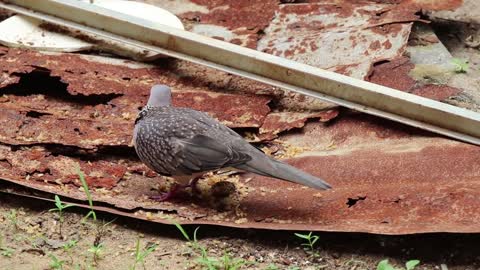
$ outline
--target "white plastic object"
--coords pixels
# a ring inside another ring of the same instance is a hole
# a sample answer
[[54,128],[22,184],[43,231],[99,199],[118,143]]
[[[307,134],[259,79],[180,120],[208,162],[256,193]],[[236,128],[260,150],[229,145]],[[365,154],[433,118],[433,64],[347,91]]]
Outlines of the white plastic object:
[[[115,46],[100,43],[93,44],[86,41],[57,32],[51,31],[46,28],[41,26],[43,21],[21,15],[16,15],[0,22],[0,44],[11,47],[19,47],[44,51],[63,52],[74,52],[95,49],[102,49],[140,60],[152,60],[163,56],[159,54],[151,52],[146,52],[133,47],[127,47],[117,44],[120,49],[115,50]],[[119,0],[94,0],[92,4],[105,8],[137,17],[157,23],[159,28],[165,25],[183,30],[184,27],[180,19],[168,11],[152,5],[133,1]],[[80,0],[84,2],[91,2],[88,0]],[[103,46],[108,46],[108,48],[103,48]]]

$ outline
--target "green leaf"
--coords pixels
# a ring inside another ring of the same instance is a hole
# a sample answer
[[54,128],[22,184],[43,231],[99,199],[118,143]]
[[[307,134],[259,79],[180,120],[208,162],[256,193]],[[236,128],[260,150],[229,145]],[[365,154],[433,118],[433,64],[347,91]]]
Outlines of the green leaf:
[[79,165],[76,166],[77,173],[82,184],[83,190],[87,197],[89,205],[91,210],[90,211],[84,219],[85,221],[91,215],[95,222],[97,220],[95,211],[94,210],[93,206],[93,202],[91,194],[87,183],[85,179],[85,177],[82,171],[81,170]]
[[456,58],[452,58],[451,61],[455,66],[455,72],[460,73],[466,73],[468,70],[469,64],[468,66],[468,61],[462,59]]
[[313,239],[312,242],[312,246],[318,241],[319,237],[320,236],[313,236],[312,239]]
[[139,261],[140,259],[140,240],[141,239],[137,238],[135,250],[135,255],[136,261]]
[[198,242],[197,239],[197,233],[200,227],[196,227],[196,229],[194,231],[193,238],[195,243]]
[[63,207],[62,206],[62,203],[58,195],[55,195],[55,205],[59,208]]
[[64,209],[75,206],[76,205],[69,204],[65,204],[64,206],[63,204],[63,209]]
[[306,235],[298,233],[294,233],[294,235],[298,237],[303,239],[307,239],[307,240],[311,237],[308,235]]
[[377,266],[377,270],[395,270],[395,268],[391,265],[389,263],[388,259],[387,259],[380,261],[378,265]]
[[409,260],[411,261],[407,261],[406,265],[406,269],[409,270],[414,270],[416,266],[420,264],[420,261],[418,260]]
[[190,242],[191,240],[189,236],[182,226],[179,223],[175,222],[173,223],[182,234],[186,240]]

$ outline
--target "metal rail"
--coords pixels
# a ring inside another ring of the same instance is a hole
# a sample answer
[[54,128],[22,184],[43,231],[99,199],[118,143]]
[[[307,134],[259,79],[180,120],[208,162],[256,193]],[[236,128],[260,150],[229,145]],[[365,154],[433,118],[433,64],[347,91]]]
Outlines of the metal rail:
[[430,131],[473,144],[480,145],[480,114],[472,111],[346,76],[229,43],[206,37],[190,32],[159,25],[136,17],[130,16],[93,5],[74,0],[4,0],[0,2],[0,7],[21,14],[66,27],[106,38],[209,67],[317,98],[366,113],[378,116]]

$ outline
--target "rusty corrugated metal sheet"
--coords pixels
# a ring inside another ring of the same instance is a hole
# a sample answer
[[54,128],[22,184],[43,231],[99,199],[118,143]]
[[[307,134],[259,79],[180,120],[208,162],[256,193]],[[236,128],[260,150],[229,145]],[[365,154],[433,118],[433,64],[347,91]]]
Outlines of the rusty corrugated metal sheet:
[[[457,232],[480,232],[477,217],[479,213],[480,148],[442,138],[379,118],[353,113],[340,113],[337,108],[227,74],[180,61],[164,60],[158,62],[156,67],[127,61],[67,54],[45,54],[1,47],[0,64],[2,71],[0,86],[0,131],[0,178],[33,189],[59,194],[69,198],[85,201],[75,170],[76,163],[84,170],[96,201],[102,203],[101,210],[156,222],[169,223],[168,217],[184,223],[207,224],[249,228],[354,231],[394,234],[446,231]],[[208,175],[200,184],[201,194],[169,202],[157,203],[147,198],[168,186],[171,181],[158,176],[139,162],[130,143],[133,122],[138,108],[145,103],[149,87],[154,83],[164,83],[174,86],[174,104],[203,110],[245,133],[252,140],[272,140],[262,144],[262,150],[327,180],[335,187],[332,191],[320,192],[289,183],[253,175]],[[276,14],[298,13],[305,5],[280,6],[276,1],[195,1],[173,4],[169,1],[155,1],[166,5],[170,3],[184,19],[192,18],[190,29],[203,24],[222,27],[234,33],[229,41],[240,38],[243,45],[254,47]],[[401,30],[408,36],[410,22],[417,19],[411,5],[403,3],[404,6],[372,4],[372,12],[359,12],[368,2],[355,1],[340,9],[353,8],[347,13],[337,12],[333,18],[345,21],[341,16],[356,14],[371,16],[378,13],[371,26],[379,31]],[[401,59],[375,65],[373,63],[386,58],[366,57],[366,61],[374,66],[368,78],[379,83],[396,83],[400,90],[418,92],[417,82],[407,79],[411,64]],[[388,53],[393,58],[400,57],[407,40],[401,35],[395,50]],[[377,56],[390,46],[368,47]],[[324,2],[309,7],[333,7],[331,2]],[[389,80],[388,74],[399,74],[398,80]],[[302,132],[282,132],[304,126]],[[310,117],[322,120],[304,124]],[[331,26],[329,32],[344,29]],[[238,11],[242,18],[231,16]],[[428,88],[421,91],[431,94],[432,90]],[[329,124],[321,123],[333,119]]]
[[[157,222],[169,222],[167,217],[177,219],[183,223],[208,224],[250,228],[295,229],[337,231],[357,231],[390,234],[448,231],[455,232],[478,232],[480,178],[480,151],[478,147],[437,137],[380,119],[362,115],[353,114],[340,119],[328,127],[318,123],[308,124],[304,133],[287,135],[281,139],[287,144],[275,145],[277,156],[297,156],[289,160],[291,164],[329,180],[335,188],[331,191],[321,192],[288,183],[251,175],[231,179],[238,191],[225,198],[214,198],[210,186],[221,179],[212,176],[200,184],[204,199],[185,199],[157,204],[146,197],[157,193],[156,189],[165,183],[159,178],[142,176],[141,169],[124,175],[119,185],[111,189],[100,189],[93,192],[95,200],[116,207],[115,212]],[[84,199],[83,192],[73,185],[46,184],[41,181],[33,181],[35,172],[28,181],[20,180],[15,182],[34,188],[63,195],[71,198]],[[82,162],[82,168],[88,172],[99,166],[106,166],[93,160],[90,164]],[[113,163],[126,164],[117,159]],[[42,180],[43,174],[35,179]]]

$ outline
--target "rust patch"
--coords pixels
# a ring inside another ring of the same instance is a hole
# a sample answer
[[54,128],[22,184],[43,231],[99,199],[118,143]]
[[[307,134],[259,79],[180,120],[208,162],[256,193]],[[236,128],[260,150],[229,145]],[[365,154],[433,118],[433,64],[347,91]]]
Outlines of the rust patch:
[[[224,30],[220,30],[227,35],[234,35],[230,38],[222,37],[225,41],[255,49],[259,37],[259,33],[268,25],[278,7],[278,3],[276,0],[258,1],[215,0],[191,0],[191,2],[204,7],[209,10],[207,13],[199,12],[186,12],[182,14],[177,14],[184,19],[193,22],[193,25],[205,25],[204,30],[199,32],[213,37],[219,31],[221,26]],[[197,28],[193,26],[193,32],[198,32]]]
[[458,8],[463,4],[463,0],[442,0],[438,1],[438,0],[434,1],[430,0],[405,0],[401,3],[404,5],[409,5],[416,6],[422,9],[431,11],[448,10],[454,10]]
[[[78,166],[85,172],[85,178],[89,186],[109,189],[113,188],[124,175],[127,170],[124,165],[105,160],[100,160],[89,162],[58,154],[60,152],[69,152],[59,147],[50,146],[50,150],[44,147],[38,146],[30,148],[22,148],[17,150],[12,147],[0,145],[0,160],[7,161],[2,165],[0,162],[0,175],[4,178],[15,179],[29,183],[35,181],[46,183],[53,183],[57,185],[71,184],[80,188],[81,185],[75,168]],[[81,154],[81,151],[76,152]]]
[[414,64],[410,63],[408,58],[404,57],[402,57],[386,62],[382,62],[378,64],[374,65],[367,80],[374,83],[382,85],[399,90],[404,91],[409,91],[416,85],[416,81],[408,75],[409,71],[414,68]]
[[445,100],[462,92],[462,90],[454,87],[452,87],[445,85],[436,85],[430,84],[420,87],[419,87],[411,91],[412,94],[414,94],[428,98],[436,100],[441,101]]
[[463,90],[456,88],[445,85],[436,85],[430,84],[424,85],[420,84],[415,80],[409,76],[410,71],[414,68],[414,64],[411,63],[409,59],[405,57],[402,57],[388,62],[384,62],[374,65],[367,79],[368,81],[395,89],[432,99],[440,101],[446,100],[448,98],[459,94]]
[[261,139],[266,140],[270,140],[276,138],[279,133],[285,131],[291,130],[293,128],[300,128],[304,126],[306,121],[313,118],[318,118],[320,122],[326,122],[332,119],[337,117],[339,112],[337,108],[325,111],[319,112],[305,113],[285,112],[281,112],[271,113],[267,116],[262,126],[259,131]]
[[287,4],[281,5],[275,17],[265,31],[265,35],[259,40],[257,49],[270,54],[287,58],[354,77],[363,79],[373,63],[383,60],[392,59],[401,56],[404,52],[411,26],[410,22],[418,19],[414,12],[396,12],[396,6],[387,4],[374,4],[365,2],[361,3],[346,1],[332,3],[328,2],[318,3]]
[[181,17],[189,17],[193,16],[199,18],[202,23],[211,23],[217,25],[225,26],[231,29],[239,28],[243,27],[250,30],[257,29],[261,29],[267,25],[273,16],[277,6],[277,1],[272,0],[264,1],[247,1],[225,0],[191,0],[191,2],[208,8],[210,13],[205,14],[200,12],[184,13]]
[[146,67],[142,68],[133,68],[126,65],[101,63],[87,60],[78,55],[70,54],[46,55],[37,52],[14,49],[4,49],[4,54],[0,56],[0,61],[3,73],[0,92],[3,96],[0,105],[0,121],[6,128],[0,135],[0,142],[8,144],[27,145],[42,143],[75,146],[87,149],[93,149],[99,146],[127,146],[130,142],[133,122],[139,109],[145,104],[151,84],[164,83],[172,86],[174,90],[174,105],[185,106],[206,112],[231,127],[260,127],[270,110],[268,104],[270,97],[208,91],[207,82],[178,79],[178,75],[163,68]]
[[[292,5],[287,4],[281,7],[286,14],[290,13],[294,13],[298,15],[306,15],[314,13],[321,14],[326,14],[337,17],[343,18],[347,18],[352,16],[358,4],[351,1],[338,1],[341,3],[336,3],[328,1],[317,1],[324,5],[308,4],[290,4]],[[315,1],[310,1],[310,3],[315,3]]]
[[[174,95],[173,104],[179,107],[187,107],[199,110],[207,108],[212,108],[211,116],[222,119],[223,122],[234,128],[237,127],[246,127],[245,125],[236,123],[250,123],[249,127],[260,127],[264,121],[265,117],[270,111],[270,109],[267,105],[270,101],[271,98],[267,96],[260,96],[246,95],[244,99],[232,99],[232,95],[229,95],[209,92],[191,91],[182,91]],[[258,103],[246,103],[245,100],[251,99],[259,101]]]

